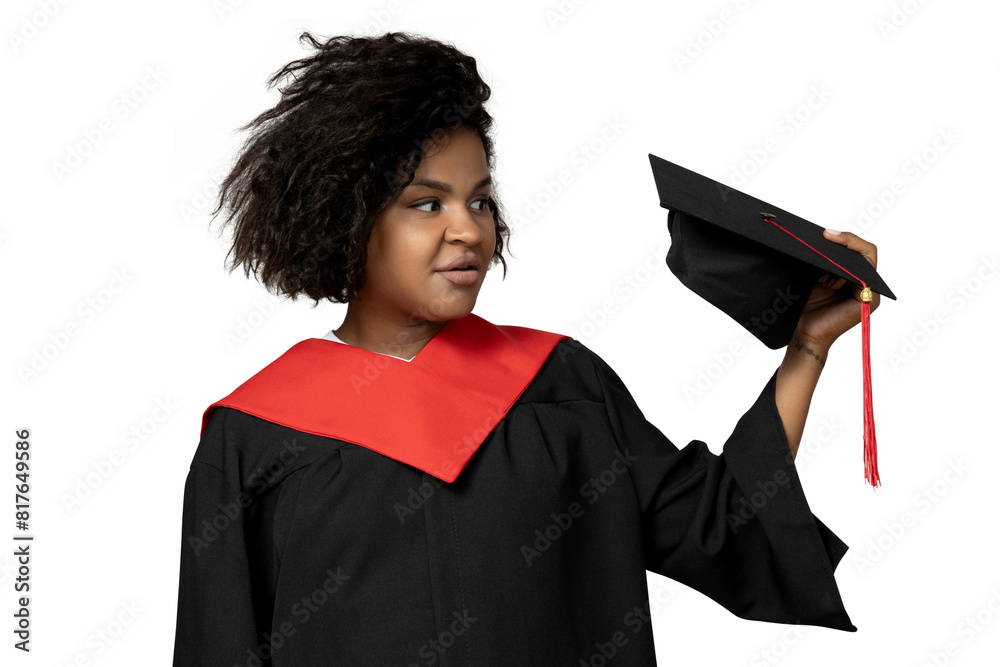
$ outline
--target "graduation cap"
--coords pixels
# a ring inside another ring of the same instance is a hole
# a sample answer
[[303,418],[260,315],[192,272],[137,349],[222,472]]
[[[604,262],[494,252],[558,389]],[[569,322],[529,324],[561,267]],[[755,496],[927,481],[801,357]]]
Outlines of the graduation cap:
[[667,265],[683,284],[734,319],[772,350],[788,345],[812,290],[820,277],[827,273],[861,286],[862,355],[864,386],[865,479],[875,488],[879,483],[871,394],[869,306],[873,291],[890,298],[896,298],[869,262],[859,253],[825,238],[821,227],[787,211],[649,153],[661,207],[669,209],[668,228],[672,241],[666,257]]

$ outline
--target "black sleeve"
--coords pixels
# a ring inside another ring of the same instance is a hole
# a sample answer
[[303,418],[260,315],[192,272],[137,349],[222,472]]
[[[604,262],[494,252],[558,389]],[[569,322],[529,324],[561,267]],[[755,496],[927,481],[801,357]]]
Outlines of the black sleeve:
[[247,533],[245,524],[247,497],[231,488],[222,471],[205,463],[193,463],[186,480],[183,507],[183,541],[181,550],[177,618],[173,662],[174,667],[245,664],[249,651],[256,651],[258,643],[257,613],[251,584],[250,559],[246,545]]
[[773,374],[756,401],[740,419],[719,456],[711,452],[703,441],[694,440],[680,450],[646,419],[617,374],[598,355],[593,356],[610,423],[619,448],[636,460],[629,469],[641,508],[647,569],[678,581],[702,592],[740,618],[781,623],[814,625],[856,632],[844,607],[833,573],[847,549],[846,544],[812,514],[801,486],[774,397],[777,372]]

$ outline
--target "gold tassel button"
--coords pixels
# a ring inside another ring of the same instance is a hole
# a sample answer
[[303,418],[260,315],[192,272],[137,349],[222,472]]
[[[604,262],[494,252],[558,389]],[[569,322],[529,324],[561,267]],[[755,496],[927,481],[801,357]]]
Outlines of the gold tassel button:
[[871,288],[865,287],[861,292],[860,297],[861,302],[871,302],[873,298]]

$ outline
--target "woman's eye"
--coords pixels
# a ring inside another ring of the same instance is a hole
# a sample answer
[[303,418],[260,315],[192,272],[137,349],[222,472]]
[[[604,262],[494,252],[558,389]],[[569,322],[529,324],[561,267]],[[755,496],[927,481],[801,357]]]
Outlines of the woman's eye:
[[[430,200],[412,205],[409,207],[411,208],[425,212],[431,212],[435,209],[424,207],[430,207],[439,206],[439,202],[436,200]],[[484,197],[474,201],[475,210],[481,211],[489,209],[489,197]]]
[[421,210],[426,212],[430,212],[430,209],[426,209],[421,207],[430,206],[435,206],[438,202],[434,200],[430,200],[428,201],[417,204],[412,205],[411,207],[417,210]]

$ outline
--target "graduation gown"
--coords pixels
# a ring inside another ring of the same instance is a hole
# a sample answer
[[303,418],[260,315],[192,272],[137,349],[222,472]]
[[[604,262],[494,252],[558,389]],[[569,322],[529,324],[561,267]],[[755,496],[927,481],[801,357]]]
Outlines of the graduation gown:
[[185,483],[174,664],[178,666],[443,665],[656,665],[645,570],[664,575],[698,590],[741,618],[853,630],[833,574],[848,547],[808,509],[774,399],[776,374],[772,375],[716,456],[698,439],[680,449],[646,419],[617,374],[595,353],[570,337],[525,327],[497,326],[472,314],[448,322],[410,362],[329,340],[303,340],[204,413],[202,435]]

